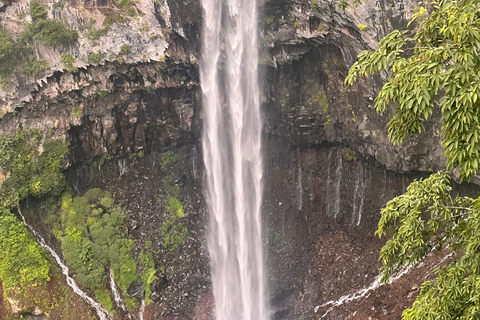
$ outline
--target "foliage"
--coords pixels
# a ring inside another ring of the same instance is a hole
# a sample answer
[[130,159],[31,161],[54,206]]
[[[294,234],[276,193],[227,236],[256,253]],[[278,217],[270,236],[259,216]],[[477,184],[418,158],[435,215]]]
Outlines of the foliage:
[[49,279],[49,266],[42,249],[27,231],[24,225],[17,220],[9,211],[18,206],[20,201],[30,196],[40,197],[46,195],[55,196],[60,194],[66,186],[65,179],[61,171],[65,166],[64,158],[68,150],[68,145],[62,141],[46,139],[43,144],[43,153],[39,151],[42,135],[40,131],[31,130],[29,131],[20,131],[13,135],[0,134],[0,168],[2,168],[3,180],[0,189],[0,250],[2,254],[0,258],[0,277],[6,287],[37,285]]
[[342,148],[341,149],[341,155],[344,160],[349,161],[355,161],[357,160],[357,156],[355,151],[353,149],[346,147]]
[[39,72],[49,68],[50,66],[49,62],[47,60],[43,60],[31,59],[24,62],[21,67],[24,74],[28,76],[34,76],[38,74]]
[[0,215],[0,250],[2,253],[0,256],[0,279],[2,279],[3,285],[6,290],[15,286],[36,286],[50,279],[49,274],[49,264],[45,256],[42,248],[38,245],[22,223],[11,214],[9,210],[3,209]]
[[106,271],[108,267],[112,269],[116,283],[125,294],[130,284],[137,279],[137,262],[130,256],[130,252],[134,245],[133,241],[126,237],[127,233],[126,223],[127,215],[121,208],[115,205],[111,194],[100,189],[96,188],[87,191],[83,197],[73,197],[68,192],[62,196],[61,219],[61,226],[64,230],[65,235],[62,239],[62,251],[67,263],[76,273],[79,284],[96,292],[103,292],[107,276]]
[[90,53],[89,52],[88,59],[89,62],[97,64],[100,63],[101,59],[101,54],[99,53],[92,53],[94,52]]
[[179,161],[179,155],[171,151],[166,151],[168,152],[163,153],[161,159],[161,163],[160,163],[162,171],[163,170],[167,170],[172,168],[170,167]]
[[443,143],[447,157],[448,168],[460,167],[461,178],[465,179],[479,170],[480,136],[480,121],[478,113],[480,91],[479,80],[480,57],[477,53],[480,42],[480,27],[479,22],[480,8],[477,1],[469,0],[450,1],[443,0],[432,2],[434,10],[429,13],[424,7],[412,17],[412,21],[421,16],[425,16],[415,33],[395,30],[382,40],[377,50],[364,51],[358,57],[358,61],[352,66],[345,82],[350,85],[361,76],[373,74],[385,69],[389,71],[389,78],[374,102],[378,112],[383,112],[391,102],[397,103],[394,114],[389,123],[389,136],[393,143],[401,143],[409,134],[420,133],[425,129],[423,123],[432,114],[435,105],[441,110]]
[[[367,76],[386,69],[389,77],[375,101],[377,111],[383,112],[391,102],[397,104],[389,124],[389,137],[395,143],[401,143],[407,136],[424,130],[423,122],[433,113],[433,108],[437,106],[441,112],[443,144],[449,168],[459,167],[461,179],[466,180],[478,171],[480,146],[479,139],[479,79],[480,59],[477,53],[480,42],[480,2],[472,0],[462,0],[454,1],[441,0],[420,3],[419,9],[410,22],[417,20],[418,25],[414,31],[393,31],[380,42],[378,49],[362,52],[350,71],[345,81],[349,86],[361,76]],[[480,227],[480,198],[452,197],[449,173],[438,172],[423,180],[413,182],[404,194],[388,202],[381,214],[377,236],[392,235],[380,252],[383,281],[387,281],[393,272],[405,265],[413,264],[421,260],[432,250],[441,250],[446,247],[455,254],[456,259],[446,266],[436,270],[437,278],[423,283],[419,295],[411,308],[404,311],[402,317],[407,320],[442,319],[477,319],[480,314],[480,239],[477,234]]]
[[126,44],[123,44],[120,49],[120,54],[125,55],[129,55],[131,53],[131,49],[130,45]]
[[153,281],[157,279],[155,265],[153,258],[153,254],[149,250],[151,246],[151,242],[149,241],[145,243],[145,248],[141,252],[140,256],[140,260],[143,266],[143,270],[141,275],[141,279],[143,283],[145,294],[145,304],[148,305],[153,301],[148,297],[150,297],[151,291],[150,286],[153,282]]
[[94,293],[98,301],[104,306],[107,311],[112,312],[113,310],[113,303],[111,299],[109,291],[107,289],[104,289],[100,290],[95,290]]
[[10,34],[2,27],[0,29],[0,60],[4,60],[12,54],[14,45],[13,40]]
[[7,30],[0,26],[0,79],[5,79],[9,78],[12,73],[18,65],[22,59],[27,59],[32,53],[30,48],[29,48],[22,42],[15,41]]
[[32,23],[26,26],[22,36],[25,39],[34,39],[39,41],[42,45],[51,47],[60,44],[69,44],[77,41],[78,37],[78,33],[66,26],[63,22],[50,19],[47,19],[47,12],[45,7],[37,1],[32,1],[30,4],[30,13],[32,17]]
[[66,71],[73,73],[77,72],[79,70],[72,64],[75,63],[75,60],[72,55],[68,54],[63,54],[61,57],[61,62],[64,63]]
[[24,199],[30,196],[40,197],[44,195],[59,195],[64,189],[66,185],[65,179],[61,171],[65,166],[65,156],[68,151],[68,145],[63,141],[48,139],[43,143],[43,151],[41,154],[38,149],[40,144],[41,132],[34,130],[28,131],[20,131],[12,136],[4,134],[0,136],[0,167],[6,177],[0,188],[0,206],[4,208],[9,209],[17,207],[20,200]]
[[366,31],[368,30],[368,26],[364,24],[358,24],[358,28],[362,31]]
[[[338,0],[338,7],[342,10],[346,10],[350,5],[349,0]],[[355,7],[359,4],[363,3],[366,0],[352,0],[351,2],[353,3],[354,7]]]
[[187,235],[187,230],[180,221],[185,215],[183,211],[183,205],[178,199],[174,197],[170,197],[168,201],[167,211],[168,213],[166,219],[161,228],[161,232],[163,239],[163,244],[166,249],[170,251],[173,251],[179,248],[179,247],[183,242],[184,237]]
[[33,21],[44,20],[46,20],[48,14],[46,8],[38,1],[35,0],[30,2],[30,14],[32,18]]
[[83,110],[80,107],[76,106],[72,106],[72,115],[76,118],[80,118],[82,114]]
[[428,319],[476,319],[479,315],[478,310],[480,294],[477,289],[480,284],[480,239],[477,234],[480,227],[480,199],[474,199],[466,197],[452,198],[450,194],[449,175],[444,172],[439,172],[423,180],[413,182],[408,188],[406,193],[388,202],[383,211],[376,235],[383,236],[393,229],[392,235],[380,252],[383,280],[387,281],[391,274],[402,265],[413,264],[421,260],[431,251],[435,249],[440,250],[447,246],[457,254],[457,260],[447,266],[437,270],[438,277],[432,281],[427,281],[422,284],[419,295],[411,308],[403,311],[403,319],[413,320]]
[[182,224],[185,216],[182,203],[178,198],[180,194],[180,189],[177,183],[178,180],[175,178],[175,174],[178,170],[176,167],[180,158],[178,154],[169,151],[162,154],[160,165],[163,171],[167,171],[162,181],[164,192],[166,196],[165,203],[167,212],[165,218],[165,220],[160,230],[163,238],[163,245],[167,250],[171,251],[178,250],[188,232],[187,228]]

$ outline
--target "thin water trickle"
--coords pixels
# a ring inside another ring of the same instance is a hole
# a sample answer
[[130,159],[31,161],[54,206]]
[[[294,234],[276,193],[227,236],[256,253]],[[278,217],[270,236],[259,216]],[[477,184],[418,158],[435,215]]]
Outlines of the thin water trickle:
[[335,193],[334,200],[333,213],[334,211],[334,219],[337,220],[337,217],[340,212],[341,198],[341,185],[342,179],[343,159],[340,150],[341,149],[337,149],[337,165],[335,173],[336,177]]
[[225,0],[223,4],[216,1],[202,0],[204,16],[202,60],[200,66],[200,75],[203,94],[203,131],[202,144],[206,173],[210,222],[208,245],[211,261],[214,300],[216,320],[265,320],[269,319],[267,308],[262,244],[261,215],[263,163],[261,153],[261,139],[262,121],[260,112],[259,91],[257,69],[258,65],[257,6],[256,0]]
[[109,269],[109,280],[110,288],[114,298],[114,302],[116,303],[117,307],[119,307],[122,311],[126,311],[126,307],[123,300],[122,299],[114,278],[113,270],[110,267]]

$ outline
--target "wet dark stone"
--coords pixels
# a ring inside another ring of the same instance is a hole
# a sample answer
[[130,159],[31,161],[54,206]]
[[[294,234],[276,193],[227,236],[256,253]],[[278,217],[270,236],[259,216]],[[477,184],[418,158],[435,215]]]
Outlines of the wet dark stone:
[[144,295],[144,291],[143,284],[139,282],[133,282],[129,287],[127,290],[127,293],[132,296],[138,299],[142,299]]

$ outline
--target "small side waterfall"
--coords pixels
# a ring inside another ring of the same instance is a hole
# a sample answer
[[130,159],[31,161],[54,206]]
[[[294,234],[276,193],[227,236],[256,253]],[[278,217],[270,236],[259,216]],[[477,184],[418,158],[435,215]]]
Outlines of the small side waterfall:
[[143,320],[144,318],[143,319],[145,308],[145,299],[142,299],[139,312],[139,320]]
[[352,222],[350,223],[353,225],[360,226],[363,211],[364,199],[364,195],[366,186],[366,182],[365,171],[363,163],[359,162],[357,172],[357,178],[355,186],[353,202]]
[[126,311],[126,307],[122,299],[117,286],[114,279],[114,275],[112,270],[113,269],[109,268],[109,282],[111,291],[113,295],[115,304],[123,311]]
[[74,292],[87,302],[92,308],[94,308],[100,320],[110,320],[111,318],[107,311],[97,302],[87,295],[77,284],[74,279],[69,276],[69,268],[63,263],[61,259],[51,247],[47,245],[45,241],[26,221],[24,217],[21,212],[20,208],[18,208],[18,212],[22,219],[25,226],[31,231],[38,243],[40,245],[53,257],[57,264],[61,269],[62,273],[65,277],[68,285],[72,288]]
[[222,1],[202,0],[204,10],[202,59],[200,66],[200,77],[203,94],[203,129],[202,146],[206,173],[207,197],[210,214],[210,222],[208,246],[211,260],[213,293],[215,301],[215,316],[217,320],[265,320],[269,318],[267,310],[262,242],[261,212],[263,163],[261,153],[261,142],[262,122],[260,111],[258,77],[257,0],[226,0]]

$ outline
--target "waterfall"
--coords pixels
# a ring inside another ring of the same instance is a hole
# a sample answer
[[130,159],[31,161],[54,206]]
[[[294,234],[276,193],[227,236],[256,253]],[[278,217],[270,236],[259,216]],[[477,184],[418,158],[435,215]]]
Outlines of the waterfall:
[[363,210],[364,200],[364,196],[366,184],[366,178],[364,172],[365,171],[363,163],[359,162],[357,172],[357,178],[355,186],[353,202],[352,222],[351,223],[357,226],[360,226]]
[[145,299],[142,299],[139,312],[139,320],[143,320],[144,319],[143,315],[144,317],[145,305]]
[[257,0],[225,0],[222,6],[222,1],[202,0],[204,10],[202,56],[200,67],[200,76],[203,93],[203,130],[202,145],[206,174],[207,198],[210,215],[208,245],[211,261],[214,300],[216,320],[268,320],[266,301],[261,228],[262,176],[261,138],[262,124],[260,111],[259,92],[257,69],[258,65],[257,30]]
[[109,270],[109,280],[110,288],[114,298],[114,302],[116,303],[117,307],[119,307],[122,311],[126,311],[126,307],[122,299],[114,278],[113,270],[110,267]]
[[40,246],[41,246],[52,256],[61,269],[62,273],[65,277],[68,285],[72,288],[74,292],[87,302],[92,308],[94,308],[100,320],[107,320],[111,319],[108,313],[99,303],[95,301],[84,292],[80,288],[73,278],[69,277],[69,268],[63,263],[61,259],[51,247],[47,245],[45,241],[26,221],[19,208],[18,207],[18,212],[23,221],[24,225],[31,231]]

